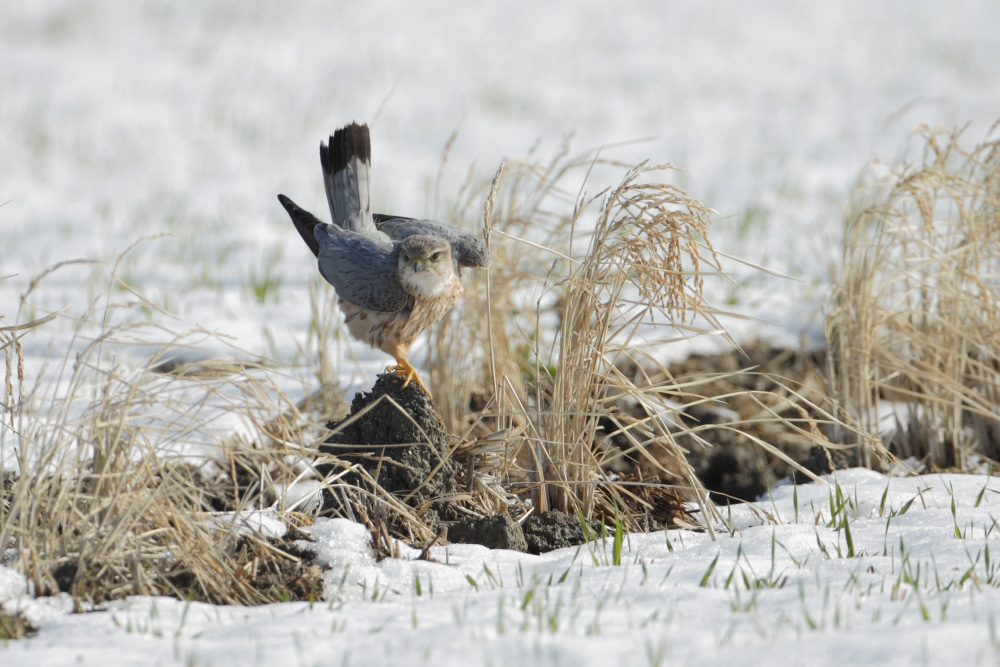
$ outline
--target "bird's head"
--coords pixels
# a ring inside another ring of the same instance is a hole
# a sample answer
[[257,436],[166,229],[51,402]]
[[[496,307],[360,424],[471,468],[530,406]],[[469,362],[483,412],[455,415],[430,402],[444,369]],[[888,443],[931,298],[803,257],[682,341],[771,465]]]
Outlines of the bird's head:
[[444,239],[432,236],[417,235],[409,237],[400,243],[398,250],[398,268],[400,280],[405,290],[420,298],[430,298],[438,295],[454,271],[450,244]]

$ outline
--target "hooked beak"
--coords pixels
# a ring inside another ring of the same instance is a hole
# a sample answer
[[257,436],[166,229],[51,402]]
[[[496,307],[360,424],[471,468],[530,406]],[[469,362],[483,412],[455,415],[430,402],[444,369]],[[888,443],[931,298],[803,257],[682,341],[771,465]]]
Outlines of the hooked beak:
[[413,268],[414,272],[419,272],[426,268],[426,260],[422,258],[417,258],[413,260]]

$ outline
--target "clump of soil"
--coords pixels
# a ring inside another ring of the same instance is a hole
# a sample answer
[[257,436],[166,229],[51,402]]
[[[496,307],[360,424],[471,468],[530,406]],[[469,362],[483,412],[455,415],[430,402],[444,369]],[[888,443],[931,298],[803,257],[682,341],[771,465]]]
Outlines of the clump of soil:
[[724,439],[715,439],[713,450],[699,450],[700,456],[689,454],[687,458],[695,468],[696,472],[715,503],[725,505],[732,502],[753,501],[767,493],[768,488],[782,477],[775,468],[785,471],[786,465],[771,461],[758,447],[756,452],[750,442],[743,443],[738,437]]
[[449,541],[454,543],[479,544],[492,549],[505,549],[523,552],[529,550],[522,527],[507,514],[499,514],[493,516],[469,518],[461,520],[449,527],[447,536]]
[[[616,504],[620,513],[631,518],[633,524],[637,529],[648,532],[696,524],[697,520],[689,513],[684,494],[674,486],[664,484],[654,476],[651,480],[640,473],[620,474],[615,482],[627,488],[629,492],[619,494]],[[606,514],[603,518],[607,525],[612,525],[617,517]],[[595,522],[596,532],[600,531],[600,522]]]
[[[580,545],[587,541],[579,517],[573,516],[557,511],[549,511],[544,513],[534,513],[527,517],[522,525],[528,553],[533,554],[539,554],[566,547]],[[601,527],[599,522],[590,521],[588,526],[591,536],[600,535]]]
[[[813,441],[775,418],[775,414],[798,421],[798,427],[805,428],[802,417],[822,419],[799,395],[829,410],[825,384],[825,350],[798,351],[758,341],[733,350],[717,354],[695,354],[668,366],[672,380],[688,388],[670,397],[682,405],[676,415],[675,440],[686,452],[686,460],[709,491],[712,501],[721,504],[755,500],[766,493],[768,488],[782,478],[808,479],[796,467],[766,451],[749,436],[755,437],[774,446],[811,472],[821,474],[856,464],[852,450],[831,452],[813,445]],[[627,455],[612,458],[609,470],[622,475],[640,474],[649,481],[674,482],[647,460]],[[639,406],[624,406],[623,411],[632,418],[644,419],[650,416]],[[672,469],[672,457],[652,449],[649,453],[668,469]],[[625,452],[630,450],[629,440],[613,435],[607,440]],[[697,430],[697,435],[710,446],[705,446],[690,435],[683,433],[681,427]],[[612,433],[623,425],[610,421],[605,430]],[[654,377],[653,381],[663,381],[664,376]],[[637,369],[624,368],[627,374]]]
[[[296,545],[296,539],[311,539],[293,527],[283,538],[254,536],[246,535],[235,541],[231,567],[237,580],[257,592],[260,602],[279,600],[284,601],[314,601],[322,598],[323,590],[322,568],[312,562],[316,555],[315,551]],[[191,570],[184,569],[163,578],[176,597],[217,604],[224,603],[217,591],[208,589]],[[163,594],[171,594],[168,589]]]
[[[736,430],[711,428],[700,431],[699,435],[712,445],[708,448],[689,442],[690,438],[682,435],[677,441],[689,451],[687,458],[717,503],[753,501],[765,494],[772,485],[782,478],[808,479],[792,465],[764,450],[743,433],[748,433],[775,446],[811,472],[822,474],[851,464],[849,458],[842,455],[834,459],[790,428],[770,419],[758,401],[768,404],[776,412],[794,419],[804,416],[780,402],[786,398],[792,403],[796,400],[784,387],[791,387],[820,405],[825,404],[825,350],[797,351],[758,341],[724,353],[711,355],[692,355],[688,359],[670,365],[669,370],[674,377],[686,381],[714,376],[712,381],[698,385],[694,392],[717,400],[690,405],[681,411],[681,417],[689,427],[715,423],[732,423]],[[821,417],[806,408],[808,417]],[[756,391],[750,398],[743,390]]]
[[[309,536],[290,526],[288,532],[282,539],[249,534],[236,537],[228,534],[218,535],[225,545],[221,559],[210,563],[215,568],[210,575],[205,570],[206,562],[193,562],[185,557],[135,562],[135,571],[143,571],[143,581],[116,571],[108,572],[100,562],[82,562],[78,556],[66,556],[51,564],[47,578],[37,582],[36,594],[42,597],[67,592],[76,599],[103,602],[133,594],[162,595],[217,604],[232,604],[236,598],[244,604],[260,604],[275,601],[320,599],[323,591],[322,568],[312,563],[316,553],[298,545],[295,540],[310,540]],[[227,572],[225,577],[217,577],[218,572]]]
[[[414,382],[404,387],[402,378],[388,371],[379,376],[371,391],[358,393],[353,400],[349,415],[339,422],[327,424],[333,433],[320,448],[322,452],[331,454],[348,464],[358,464],[374,479],[382,490],[393,494],[416,509],[428,526],[435,527],[442,522],[458,520],[459,516],[447,500],[458,492],[457,469],[450,456],[450,439],[443,422],[425,391]],[[323,509],[337,508],[344,515],[339,499],[327,492]],[[363,487],[366,483],[360,475],[350,474],[344,477],[345,483]],[[321,465],[316,468],[324,476],[334,469],[332,465]]]

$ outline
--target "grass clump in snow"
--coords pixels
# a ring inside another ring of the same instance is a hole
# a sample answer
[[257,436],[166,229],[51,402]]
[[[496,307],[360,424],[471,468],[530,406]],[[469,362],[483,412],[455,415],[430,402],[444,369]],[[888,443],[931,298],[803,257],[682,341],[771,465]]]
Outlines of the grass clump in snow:
[[34,635],[37,631],[23,615],[15,612],[10,612],[0,609],[0,642],[21,639]]
[[[14,460],[8,459],[0,506],[0,551],[4,561],[26,576],[35,595],[71,593],[78,607],[131,595],[162,595],[232,604],[257,604],[282,600],[318,598],[321,594],[320,573],[294,542],[295,529],[264,531],[247,509],[261,509],[264,490],[239,488],[234,451],[250,448],[233,429],[216,427],[234,417],[260,441],[271,443],[290,433],[283,416],[295,410],[270,385],[265,371],[254,364],[205,361],[189,372],[162,372],[176,368],[175,358],[185,353],[182,339],[161,343],[163,331],[148,322],[115,325],[116,314],[147,303],[135,290],[125,290],[125,302],[118,291],[109,289],[105,308],[95,308],[75,325],[78,333],[61,365],[25,392],[9,420],[4,420],[2,436],[14,440]],[[161,346],[161,351],[139,366],[113,358],[128,346],[136,344]],[[281,446],[260,453],[273,469],[283,464]],[[233,507],[220,507],[218,485],[232,486]],[[219,470],[226,461],[232,477]],[[295,517],[285,513],[285,523],[294,523]]]
[[[693,423],[681,414],[679,402],[706,401],[698,392],[708,379],[679,382],[667,368],[662,354],[672,343],[700,336],[726,336],[722,312],[704,299],[704,281],[726,279],[708,234],[713,211],[672,183],[672,165],[624,165],[589,154],[569,159],[564,151],[549,162],[504,164],[488,188],[465,186],[448,218],[456,221],[473,217],[479,191],[486,199],[483,230],[495,259],[487,278],[468,281],[462,302],[431,336],[430,366],[437,406],[454,430],[474,435],[504,433],[512,444],[512,455],[496,472],[533,512],[559,511],[624,524],[629,531],[690,520],[676,509],[689,500],[702,509],[706,526],[719,518],[678,439],[690,447],[711,447],[704,436],[713,429],[735,430],[808,476],[812,474],[783,452],[735,423]],[[754,424],[781,423],[810,445],[829,445],[818,426],[833,419],[829,412],[795,389],[782,386],[783,396],[771,391],[736,391],[762,411]],[[584,190],[590,183],[609,176],[620,180],[591,196]]]
[[[969,469],[971,454],[996,460],[1000,457],[1000,293],[1000,147],[995,125],[988,138],[970,149],[964,148],[961,133],[921,129],[922,159],[896,166],[875,184],[859,189],[846,220],[843,259],[840,274],[830,295],[826,329],[830,359],[830,389],[849,419],[856,419],[870,436],[863,443],[863,464],[876,468],[888,455],[919,458],[935,468]],[[880,421],[891,405],[906,406],[895,412],[896,427],[888,429]]]

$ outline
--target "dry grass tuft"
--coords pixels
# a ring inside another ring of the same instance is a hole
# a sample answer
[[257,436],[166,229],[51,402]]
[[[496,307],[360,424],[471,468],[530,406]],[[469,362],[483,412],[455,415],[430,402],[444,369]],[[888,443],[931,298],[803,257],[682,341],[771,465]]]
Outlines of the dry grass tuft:
[[[677,439],[684,436],[689,446],[710,447],[702,436],[706,428],[740,429],[738,424],[686,426],[678,414],[678,399],[697,400],[700,380],[678,384],[661,361],[662,351],[677,339],[706,335],[726,335],[717,311],[701,296],[704,279],[723,274],[707,233],[712,211],[670,183],[671,165],[629,167],[589,155],[567,160],[565,150],[546,164],[511,163],[502,167],[488,189],[466,186],[450,216],[454,220],[471,217],[472,203],[486,197],[483,231],[496,258],[487,279],[468,279],[462,304],[431,338],[431,375],[437,404],[452,429],[467,436],[505,433],[513,454],[495,473],[535,511],[584,512],[588,517],[611,518],[626,510],[626,526],[641,529],[656,515],[666,516],[649,489],[672,489],[670,500],[676,516],[683,500],[692,501],[705,512],[701,519],[707,526],[717,515]],[[762,421],[795,422],[813,444],[827,443],[815,424],[830,417],[803,416],[786,396],[761,401]],[[624,173],[617,185],[590,197],[582,190],[597,171]],[[637,461],[641,470],[621,476],[610,471],[616,458]],[[811,416],[823,412],[808,404]],[[784,402],[778,411],[766,407]],[[799,396],[792,403],[809,403]]]
[[[1000,460],[1000,275],[1000,146],[995,125],[988,138],[970,150],[962,147],[961,132],[918,131],[924,149],[921,161],[898,166],[874,186],[860,189],[847,218],[842,271],[832,293],[826,325],[831,361],[831,390],[850,418],[856,418],[871,437],[864,445],[865,465],[873,466],[889,455],[919,457],[935,468],[968,469],[970,453]],[[887,440],[880,436],[879,417],[894,403],[905,408],[897,416],[897,433]]]
[[26,332],[34,328],[45,324],[56,317],[59,313],[54,313],[47,316],[19,325],[0,326],[0,347],[3,351],[5,359],[5,374],[2,398],[0,405],[5,413],[2,422],[13,428],[15,416],[22,398],[21,394],[24,382],[24,360],[20,338]]
[[[254,518],[246,512],[219,511],[210,485],[204,483],[205,472],[168,453],[183,441],[186,429],[206,426],[205,417],[175,403],[178,379],[166,380],[147,370],[137,372],[115,367],[105,371],[97,393],[76,418],[22,435],[18,464],[21,471],[8,486],[0,523],[0,551],[16,549],[15,567],[27,576],[37,594],[70,593],[78,603],[94,603],[136,594],[165,595],[231,604],[254,604],[319,596],[317,573],[303,563],[301,549],[253,529]],[[247,503],[249,492],[237,499],[243,510],[258,507],[260,492]],[[89,383],[75,372],[71,384],[82,387]],[[147,406],[155,406],[160,416],[151,418]],[[84,357],[80,369],[92,370]],[[251,381],[245,376],[235,382]]]
[[[192,368],[177,364],[176,355],[184,340],[162,346],[164,350],[139,367],[111,360],[114,351],[143,340],[153,345],[159,330],[148,325],[113,324],[114,315],[144,301],[140,294],[130,303],[111,303],[110,291],[105,310],[93,309],[99,334],[91,340],[84,338],[89,322],[77,322],[76,350],[51,377],[41,378],[19,403],[16,418],[2,427],[15,437],[15,471],[5,475],[0,506],[0,554],[27,577],[36,595],[69,592],[80,607],[133,594],[167,595],[236,605],[320,597],[320,577],[294,541],[294,529],[283,538],[259,528],[263,498],[276,487],[236,490],[232,508],[219,507],[221,495],[212,489],[236,459],[221,442],[228,440],[233,449],[258,449],[257,471],[292,467],[284,459],[295,444],[301,454],[301,429],[291,427],[286,416],[296,412],[258,366],[205,361]],[[250,444],[231,434],[234,416],[253,437]],[[276,525],[295,521],[286,511]]]

